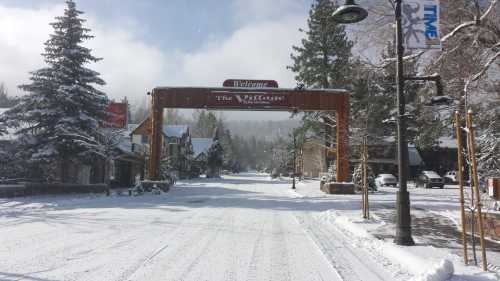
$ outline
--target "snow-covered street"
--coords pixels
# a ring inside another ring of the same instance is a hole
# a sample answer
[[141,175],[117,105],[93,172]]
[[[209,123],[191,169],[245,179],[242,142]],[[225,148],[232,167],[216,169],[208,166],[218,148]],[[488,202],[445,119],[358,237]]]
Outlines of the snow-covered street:
[[[367,280],[409,280],[427,268],[420,268],[421,264],[405,254],[404,250],[396,246],[387,246],[382,240],[372,239],[353,228],[348,214],[359,214],[359,195],[345,196],[320,195],[317,182],[299,183],[297,191],[290,190],[290,180],[271,180],[267,175],[243,174],[236,176],[226,176],[222,179],[201,179],[179,183],[168,193],[160,195],[96,197],[82,196],[33,197],[0,200],[0,280],[34,280],[38,281],[75,280],[111,281],[126,280]],[[380,195],[383,202],[389,203],[392,193],[386,192]],[[452,280],[465,280],[465,274],[474,274],[480,270],[469,269],[461,273],[464,279],[458,278]],[[428,251],[431,262],[433,253],[427,247],[416,246],[415,251]],[[497,280],[493,277],[476,275],[473,280]],[[367,222],[368,226],[381,227],[377,222]],[[396,257],[400,254],[401,260],[389,258],[391,254]],[[413,261],[414,269],[407,265]]]

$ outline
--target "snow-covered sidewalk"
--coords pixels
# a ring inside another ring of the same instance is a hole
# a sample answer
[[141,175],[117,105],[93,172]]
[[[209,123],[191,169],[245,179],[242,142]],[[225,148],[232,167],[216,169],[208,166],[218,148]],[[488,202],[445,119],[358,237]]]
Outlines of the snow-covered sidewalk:
[[[394,202],[393,192],[385,191],[371,197],[374,203],[373,220],[366,221],[360,220],[360,195],[334,196],[321,193],[317,182],[301,183],[296,191],[292,191],[289,180],[271,180],[266,175],[244,174],[220,179],[203,179],[180,182],[167,194],[134,197],[122,196],[61,196],[0,199],[0,280],[32,280],[43,281],[90,280],[94,281],[145,280],[340,280],[346,281],[441,280],[454,269],[454,280],[498,280],[494,274],[482,274],[478,268],[460,266],[460,259],[445,248],[440,249],[422,245],[408,248],[396,246],[386,239],[375,238],[373,231],[392,227],[381,217],[377,218],[376,213],[386,211]],[[452,263],[440,263],[444,257]],[[434,274],[421,275],[430,270]]]
[[[396,274],[399,266],[405,269],[413,276],[413,280],[500,280],[500,276],[493,273],[483,273],[475,266],[463,266],[463,258],[459,256],[461,252],[460,238],[457,226],[458,222],[458,191],[456,187],[450,186],[443,190],[437,189],[419,189],[411,188],[413,237],[418,245],[411,247],[403,247],[397,246],[392,242],[395,232],[394,221],[396,189],[392,188],[383,188],[378,192],[370,193],[370,212],[371,218],[367,220],[362,219],[361,210],[361,195],[327,195],[321,192],[317,181],[310,180],[301,182],[293,193],[304,200],[323,198],[331,203],[331,210],[315,214],[317,220],[343,233],[351,239],[353,244],[368,251],[373,259],[378,259]],[[490,262],[495,263],[500,261],[500,251],[497,243],[490,241],[489,246],[493,246],[495,252],[489,251]],[[454,273],[451,279],[445,277]]]

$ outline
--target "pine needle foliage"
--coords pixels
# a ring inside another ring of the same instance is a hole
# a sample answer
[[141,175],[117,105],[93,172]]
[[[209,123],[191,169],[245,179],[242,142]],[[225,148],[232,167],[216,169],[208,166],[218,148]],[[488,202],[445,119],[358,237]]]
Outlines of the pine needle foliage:
[[17,128],[19,144],[23,147],[21,156],[30,161],[37,161],[48,162],[59,161],[63,163],[68,159],[83,162],[90,161],[96,157],[103,157],[102,148],[98,140],[98,127],[106,117],[105,108],[108,102],[106,94],[94,87],[105,85],[104,81],[99,77],[99,73],[86,67],[87,64],[98,62],[101,59],[93,56],[90,49],[82,45],[86,41],[93,38],[88,28],[84,27],[85,20],[80,17],[83,13],[77,9],[74,1],[69,0],[62,16],[56,17],[55,22],[51,23],[54,31],[45,43],[43,56],[46,66],[31,73],[30,83],[18,87],[27,92],[20,100],[18,105],[6,112],[0,121],[4,125]]

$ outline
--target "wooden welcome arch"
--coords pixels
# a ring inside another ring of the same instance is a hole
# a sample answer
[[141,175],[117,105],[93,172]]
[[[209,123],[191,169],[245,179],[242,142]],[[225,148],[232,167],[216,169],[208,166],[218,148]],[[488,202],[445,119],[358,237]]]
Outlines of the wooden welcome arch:
[[150,180],[158,180],[161,151],[161,130],[163,122],[163,108],[193,109],[230,110],[271,111],[335,111],[337,120],[336,133],[337,144],[336,149],[336,182],[346,182],[349,177],[348,143],[349,103],[349,92],[342,90],[309,90],[274,88],[238,88],[234,87],[214,88],[170,87],[159,87],[152,90],[152,107],[149,171],[148,175]]

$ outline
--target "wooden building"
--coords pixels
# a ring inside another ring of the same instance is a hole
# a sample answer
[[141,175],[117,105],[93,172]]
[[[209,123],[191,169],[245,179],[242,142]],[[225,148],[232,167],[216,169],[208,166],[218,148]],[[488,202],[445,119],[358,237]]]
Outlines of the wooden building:
[[[162,164],[169,170],[168,172],[173,176],[181,179],[190,177],[191,164],[193,156],[190,131],[188,125],[164,125],[162,128],[161,153]],[[130,132],[133,145],[138,147],[143,146],[144,154],[146,159],[149,159],[149,142],[151,127],[151,122],[149,117]]]

